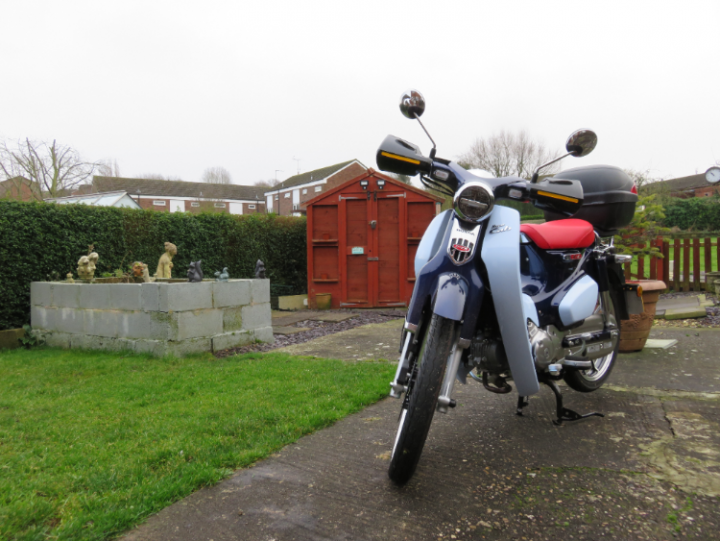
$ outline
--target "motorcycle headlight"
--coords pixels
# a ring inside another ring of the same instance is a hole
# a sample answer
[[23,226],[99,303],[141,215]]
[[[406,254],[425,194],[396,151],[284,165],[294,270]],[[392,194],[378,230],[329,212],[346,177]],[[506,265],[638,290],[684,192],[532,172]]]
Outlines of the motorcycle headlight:
[[471,181],[463,185],[455,194],[453,204],[454,210],[458,217],[463,220],[468,222],[477,223],[487,217],[493,208],[495,199],[491,188],[487,184],[477,181]]

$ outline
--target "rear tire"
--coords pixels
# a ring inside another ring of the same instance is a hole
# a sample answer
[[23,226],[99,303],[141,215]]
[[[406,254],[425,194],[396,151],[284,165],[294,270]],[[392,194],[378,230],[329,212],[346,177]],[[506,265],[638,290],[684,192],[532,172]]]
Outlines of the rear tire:
[[408,482],[414,473],[423,449],[436,407],[448,359],[455,339],[457,322],[433,314],[421,347],[416,365],[412,367],[409,376],[408,389],[401,412],[399,425],[392,454],[388,475],[395,484],[402,486]]
[[[600,388],[608,379],[616,363],[620,341],[620,336],[618,335],[617,342],[612,352],[606,356],[595,359],[595,366],[597,370],[590,369],[588,370],[566,369],[563,378],[569,387],[579,392],[592,392]],[[612,304],[610,312],[611,319],[614,319],[616,326],[620,332],[620,321],[618,317],[617,302],[614,292],[610,290],[610,296]]]

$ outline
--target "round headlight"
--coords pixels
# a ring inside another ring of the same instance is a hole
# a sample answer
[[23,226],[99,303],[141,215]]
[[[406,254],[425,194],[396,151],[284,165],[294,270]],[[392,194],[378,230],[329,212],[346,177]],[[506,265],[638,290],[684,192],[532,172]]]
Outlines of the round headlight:
[[491,188],[486,183],[475,181],[471,181],[463,185],[455,195],[453,205],[456,213],[460,219],[471,222],[476,223],[488,216],[494,205],[494,195]]

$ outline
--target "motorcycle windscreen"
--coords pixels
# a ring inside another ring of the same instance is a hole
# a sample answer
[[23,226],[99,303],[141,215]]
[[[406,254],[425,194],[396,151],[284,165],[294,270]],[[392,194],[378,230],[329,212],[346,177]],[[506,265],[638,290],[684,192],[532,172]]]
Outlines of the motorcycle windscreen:
[[528,396],[539,392],[539,385],[532,354],[527,328],[520,273],[520,215],[516,210],[501,206],[496,206],[488,220],[487,229],[482,248],[481,255],[487,271],[488,279],[493,296],[496,315],[512,376],[520,396]]

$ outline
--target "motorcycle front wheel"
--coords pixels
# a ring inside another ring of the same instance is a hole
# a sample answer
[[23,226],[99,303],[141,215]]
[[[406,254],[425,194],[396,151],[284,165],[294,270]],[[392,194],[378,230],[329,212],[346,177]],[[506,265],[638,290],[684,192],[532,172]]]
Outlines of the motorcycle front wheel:
[[396,485],[403,486],[408,482],[414,473],[422,452],[437,404],[448,358],[451,352],[457,329],[458,322],[433,314],[423,340],[416,364],[411,369],[406,396],[403,401],[398,430],[393,448],[388,476]]

